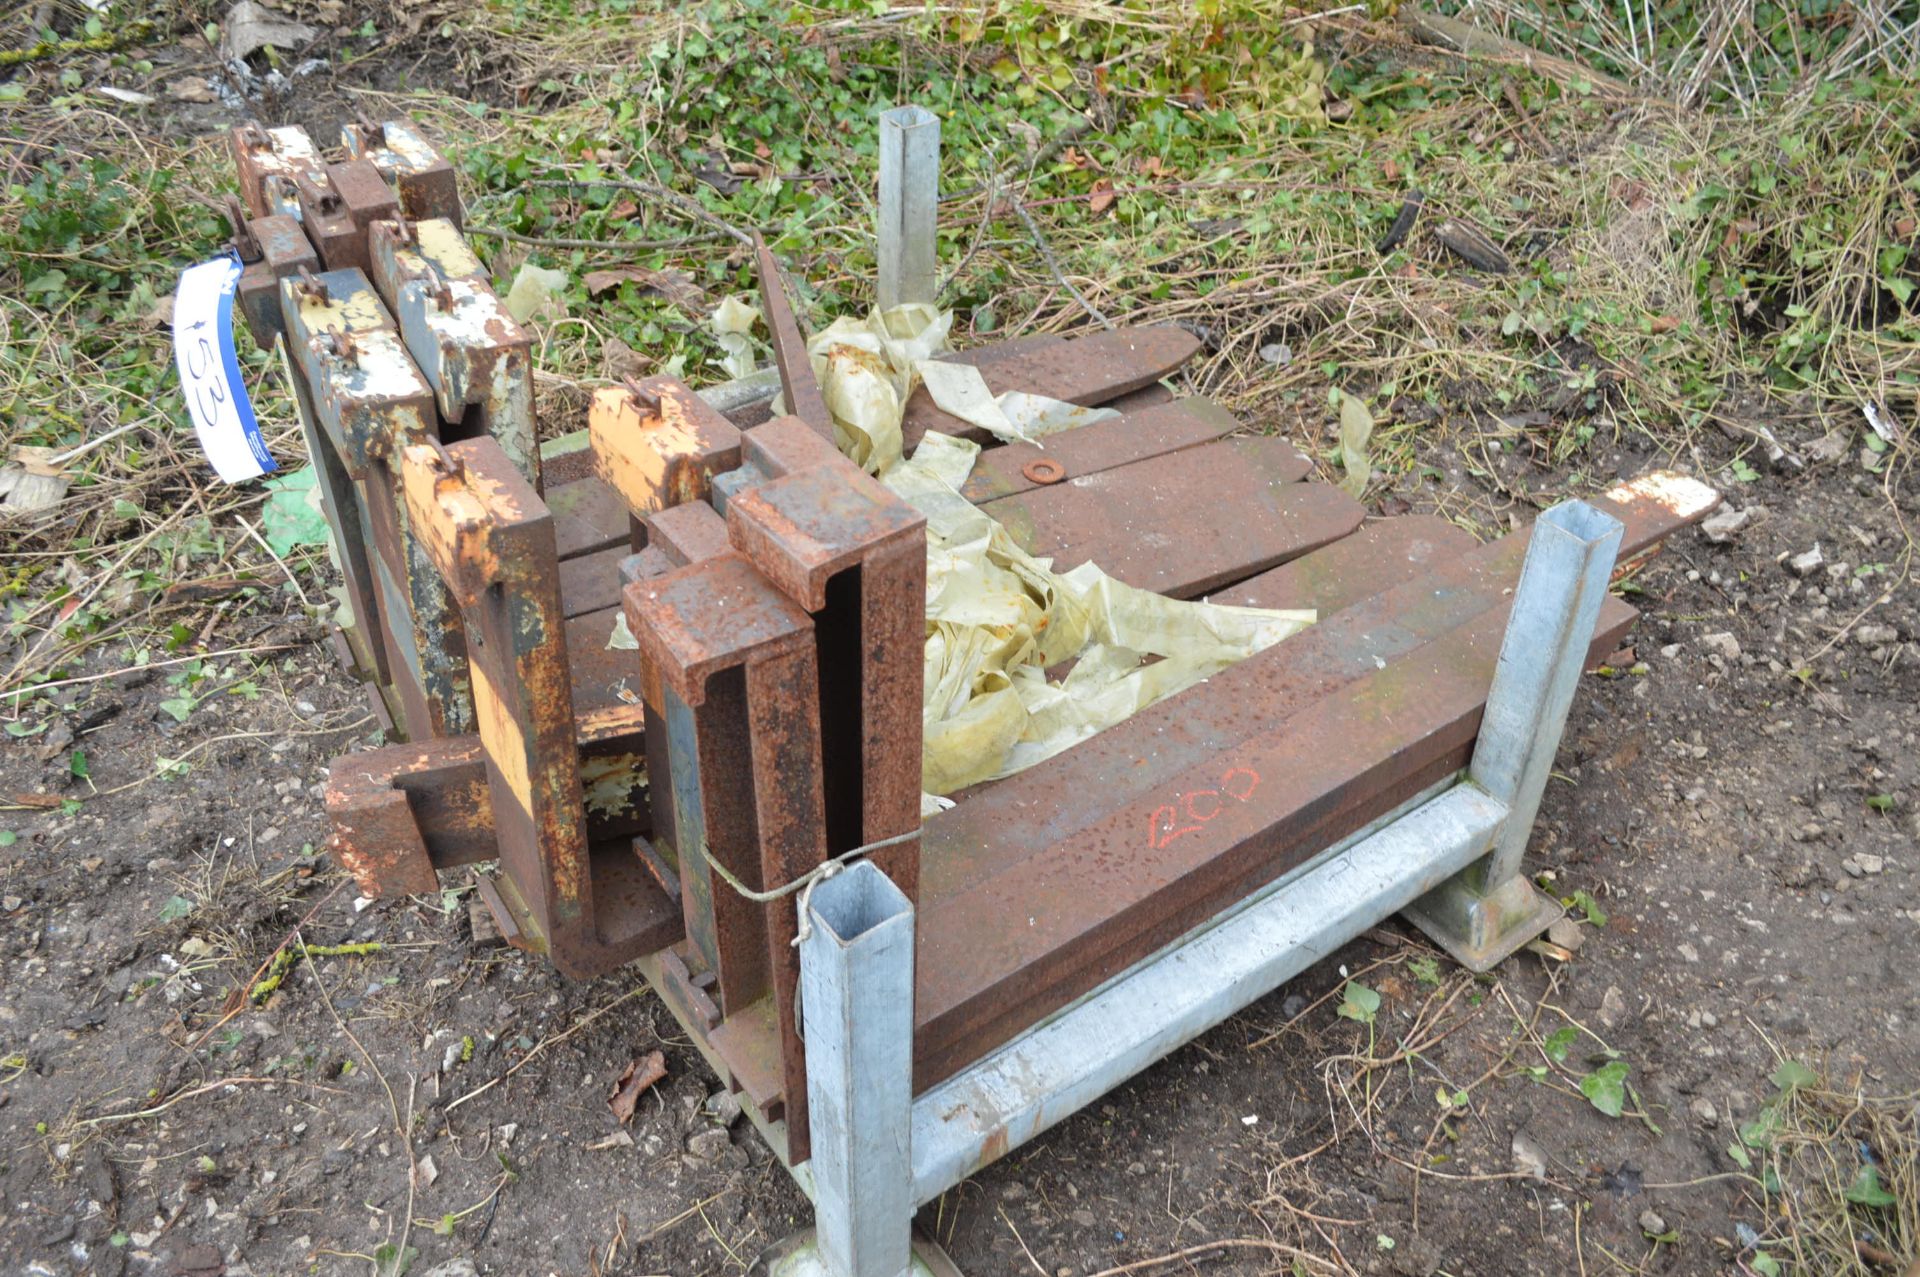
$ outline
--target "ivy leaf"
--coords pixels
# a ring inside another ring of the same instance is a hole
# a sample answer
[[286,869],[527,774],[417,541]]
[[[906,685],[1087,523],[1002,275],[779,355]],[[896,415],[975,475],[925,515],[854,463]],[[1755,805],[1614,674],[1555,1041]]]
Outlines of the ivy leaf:
[[1570,907],[1580,910],[1588,924],[1598,927],[1605,927],[1608,921],[1608,915],[1591,894],[1583,889],[1575,891],[1565,903]]
[[1624,1060],[1614,1060],[1583,1077],[1579,1088],[1595,1109],[1610,1117],[1619,1117],[1623,1113],[1626,1095],[1625,1080],[1629,1071],[1629,1065]]
[[1378,992],[1357,981],[1348,981],[1343,992],[1343,1000],[1337,1011],[1339,1016],[1369,1025],[1373,1023],[1381,1002],[1381,997]]
[[193,902],[184,897],[176,895],[169,898],[162,906],[159,915],[161,921],[176,921],[186,917],[193,912]]
[[1814,1085],[1819,1081],[1818,1075],[1810,1068],[1796,1061],[1784,1060],[1769,1078],[1783,1095]]
[[1556,1064],[1564,1064],[1578,1036],[1578,1032],[1573,1026],[1565,1026],[1548,1037],[1543,1044],[1544,1053]]
[[91,778],[89,764],[84,751],[76,748],[71,754],[69,760],[69,767],[71,775],[76,778],[83,779]]
[[274,553],[284,558],[301,546],[327,544],[328,531],[316,491],[316,471],[309,466],[268,479],[263,485],[270,494],[261,512],[261,532]]
[[1859,1205],[1877,1208],[1891,1207],[1897,1203],[1896,1197],[1881,1184],[1876,1167],[1869,1165],[1863,1165],[1844,1194],[1847,1201]]

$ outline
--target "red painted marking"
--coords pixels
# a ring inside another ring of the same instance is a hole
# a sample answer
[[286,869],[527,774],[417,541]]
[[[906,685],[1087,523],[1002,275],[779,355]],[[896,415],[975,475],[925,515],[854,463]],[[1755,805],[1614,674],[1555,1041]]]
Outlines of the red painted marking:
[[[1222,810],[1219,790],[1207,789],[1184,794],[1183,804],[1189,818],[1202,823],[1209,821]],[[1197,804],[1199,800],[1209,800],[1210,808],[1203,813]]]
[[1262,782],[1258,773],[1244,766],[1234,766],[1222,775],[1219,787],[1182,792],[1174,797],[1173,802],[1155,807],[1149,822],[1149,847],[1157,850],[1165,847],[1180,836],[1200,831],[1203,825],[1217,816],[1224,808],[1222,792],[1241,804],[1248,801]]

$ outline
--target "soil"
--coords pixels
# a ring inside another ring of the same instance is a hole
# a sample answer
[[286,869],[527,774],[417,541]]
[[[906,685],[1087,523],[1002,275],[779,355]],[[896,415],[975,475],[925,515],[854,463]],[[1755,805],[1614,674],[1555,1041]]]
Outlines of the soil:
[[[1368,1272],[1499,1275],[1631,1269],[1672,1274],[1734,1272],[1749,1235],[1770,1229],[1725,1151],[1782,1058],[1799,1059],[1884,1096],[1920,1090],[1920,990],[1910,973],[1920,922],[1917,756],[1920,620],[1910,586],[1881,603],[1912,520],[1851,457],[1743,482],[1711,473],[1752,521],[1725,546],[1689,530],[1632,580],[1642,618],[1613,674],[1584,680],[1528,857],[1559,895],[1587,892],[1606,921],[1556,933],[1580,942],[1568,961],[1523,952],[1482,980],[1462,974],[1394,919],[928,1207],[921,1221],[967,1273],[1078,1277],[1225,1238],[1240,1242],[1153,1271],[1290,1272],[1288,1246]],[[218,692],[175,721],[173,667],[120,673],[124,653],[89,658],[45,734],[0,742],[0,826],[17,833],[0,862],[0,1237],[12,1271],[53,1274],[364,1272],[382,1247],[417,1249],[411,1273],[729,1273],[810,1220],[810,1208],[637,976],[577,983],[472,931],[469,887],[450,875],[443,898],[368,903],[325,858],[322,786],[330,759],[375,740],[365,703],[316,634],[263,600],[255,617],[258,698]],[[1550,502],[1569,476],[1507,453],[1483,471],[1436,452],[1439,480],[1408,480],[1386,503],[1459,515]],[[1583,1073],[1604,1045],[1630,1066],[1629,1116],[1605,1117],[1549,1069],[1533,1041],[1574,1020],[1591,1031],[1570,1062]],[[667,1071],[622,1125],[607,1104],[624,1069],[657,1048]],[[375,946],[296,962],[257,1005],[243,991],[300,946]],[[1350,973],[1383,996],[1372,1027],[1336,1014]],[[1826,564],[1801,577],[1785,561],[1819,546]],[[1629,475],[1652,460],[1621,455],[1606,464]],[[207,689],[247,673],[230,657]],[[156,775],[161,758],[187,761],[184,776]]]

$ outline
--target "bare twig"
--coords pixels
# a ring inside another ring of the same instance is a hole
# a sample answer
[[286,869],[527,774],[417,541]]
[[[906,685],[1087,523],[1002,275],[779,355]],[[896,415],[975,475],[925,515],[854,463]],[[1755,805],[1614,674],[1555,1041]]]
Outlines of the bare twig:
[[701,232],[678,238],[661,240],[606,240],[532,236],[499,228],[466,226],[466,234],[540,247],[618,252],[626,252],[665,249],[675,249],[712,241],[723,237],[720,231]]
[[1028,228],[1035,243],[1055,280],[1065,288],[1088,314],[1106,329],[1112,330],[1115,326],[1103,313],[1094,307],[1074,284],[1067,279],[1036,222],[1015,193],[1010,196],[1013,207]]
[[1156,1257],[1102,1270],[1089,1277],[1117,1277],[1190,1260],[1216,1251],[1227,1250],[1258,1250],[1286,1257],[1322,1272],[1339,1273],[1341,1269],[1326,1259],[1295,1247],[1271,1240],[1252,1238],[1238,1238],[1202,1243]]

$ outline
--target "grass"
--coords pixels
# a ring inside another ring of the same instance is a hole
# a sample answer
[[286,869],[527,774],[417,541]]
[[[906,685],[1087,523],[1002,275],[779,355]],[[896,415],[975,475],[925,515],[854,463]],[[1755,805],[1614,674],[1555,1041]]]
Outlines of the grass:
[[1761,1218],[1776,1221],[1767,1234],[1745,1242],[1752,1255],[1747,1261],[1757,1272],[1864,1273],[1898,1267],[1899,1259],[1920,1253],[1920,1094],[1882,1096],[1870,1094],[1857,1079],[1842,1079],[1788,1060],[1773,1074],[1776,1089],[1755,1120],[1739,1128],[1728,1154],[1756,1172],[1748,1195]]

